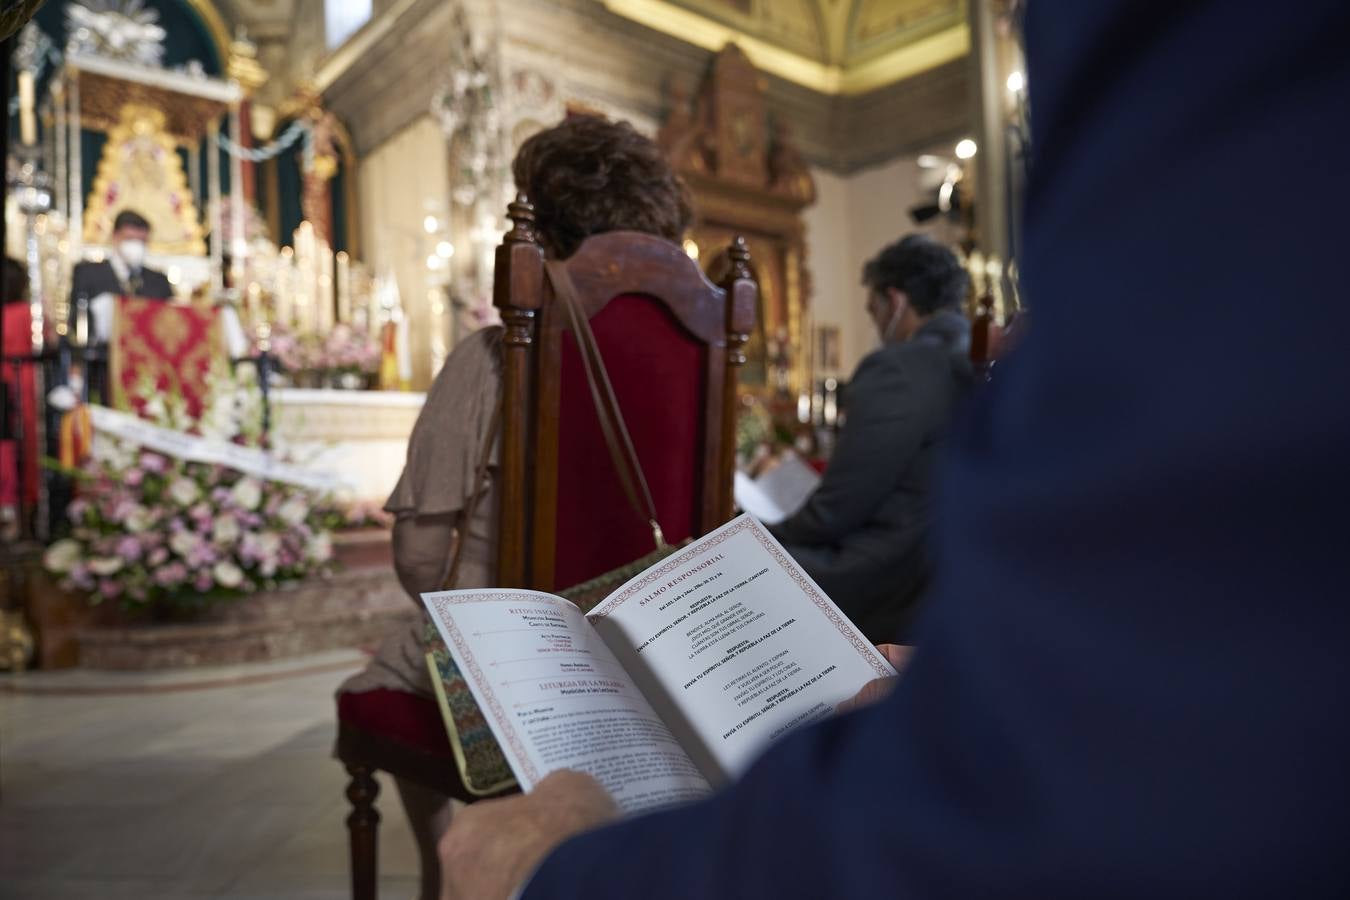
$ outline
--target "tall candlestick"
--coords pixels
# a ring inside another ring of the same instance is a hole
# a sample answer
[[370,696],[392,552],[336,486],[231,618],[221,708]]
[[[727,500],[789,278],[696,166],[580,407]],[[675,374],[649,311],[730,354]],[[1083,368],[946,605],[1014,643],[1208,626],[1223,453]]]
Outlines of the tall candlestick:
[[293,252],[291,248],[285,246],[280,253],[280,257],[276,272],[276,282],[274,298],[274,324],[290,330],[292,326],[292,268]]
[[336,254],[337,301],[338,321],[347,324],[352,324],[352,306],[350,260],[349,255],[343,251]]
[[377,336],[381,325],[381,309],[383,282],[383,278],[373,277],[370,281],[370,290],[367,299],[367,330],[370,335]]
[[298,277],[296,304],[297,333],[313,333],[317,327],[314,238],[313,226],[307,221],[302,221],[294,235],[296,264]]
[[36,143],[35,97],[34,82],[34,76],[31,71],[23,70],[18,73],[18,91],[20,107],[20,125],[21,141],[24,146],[31,146]]
[[262,321],[261,306],[261,285],[256,281],[250,281],[244,296],[245,315],[244,319],[250,331],[255,331]]
[[320,239],[316,256],[317,271],[316,278],[318,290],[318,327],[320,334],[326,335],[332,331],[335,313],[333,271],[333,254],[327,242]]

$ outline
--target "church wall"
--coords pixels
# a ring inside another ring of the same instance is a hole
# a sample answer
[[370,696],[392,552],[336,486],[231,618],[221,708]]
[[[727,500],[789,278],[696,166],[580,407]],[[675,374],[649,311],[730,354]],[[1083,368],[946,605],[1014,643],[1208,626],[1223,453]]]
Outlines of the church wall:
[[861,284],[862,265],[888,244],[911,232],[927,232],[931,229],[914,225],[907,211],[920,202],[919,171],[915,157],[907,156],[844,177],[818,169],[814,170],[819,201],[806,212],[808,259],[813,285],[813,317],[816,325],[835,325],[841,330],[840,376],[847,379],[861,358],[879,345],[875,329],[865,311],[866,290]]
[[413,367],[412,388],[423,391],[432,379],[430,343],[433,325],[428,295],[427,238],[420,224],[428,211],[427,200],[438,201],[448,195],[448,162],[445,142],[440,125],[426,114],[363,157],[359,165],[363,254],[376,275],[392,271],[396,276],[403,308],[408,317]]

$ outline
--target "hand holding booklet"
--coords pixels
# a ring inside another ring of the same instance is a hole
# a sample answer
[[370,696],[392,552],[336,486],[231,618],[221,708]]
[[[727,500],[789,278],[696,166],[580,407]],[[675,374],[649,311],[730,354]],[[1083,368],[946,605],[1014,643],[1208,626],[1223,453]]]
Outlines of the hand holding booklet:
[[695,799],[740,774],[767,745],[792,729],[825,718],[869,681],[895,671],[754,518],[745,515],[694,542],[632,579],[585,615],[569,601],[541,592],[500,589],[462,590],[421,595],[524,791],[556,769],[578,769],[597,777],[626,813]]

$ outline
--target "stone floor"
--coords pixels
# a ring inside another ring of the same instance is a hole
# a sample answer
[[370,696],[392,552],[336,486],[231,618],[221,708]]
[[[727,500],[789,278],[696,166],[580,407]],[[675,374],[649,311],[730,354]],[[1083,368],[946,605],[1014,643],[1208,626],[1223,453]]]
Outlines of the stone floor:
[[[96,673],[80,670],[0,676],[0,897],[120,900],[124,898],[286,898],[290,900],[349,897],[343,770],[329,755],[334,729],[332,691],[364,661],[355,651],[337,651],[281,662],[174,673]],[[381,790],[381,897],[406,900],[416,894],[417,857],[391,782]]]

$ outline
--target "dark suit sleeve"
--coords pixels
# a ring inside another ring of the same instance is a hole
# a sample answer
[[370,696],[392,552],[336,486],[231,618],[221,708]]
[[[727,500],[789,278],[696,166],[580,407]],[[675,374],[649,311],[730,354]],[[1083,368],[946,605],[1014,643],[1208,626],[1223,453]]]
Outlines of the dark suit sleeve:
[[887,497],[890,487],[920,447],[927,427],[926,398],[921,372],[906,363],[904,354],[882,351],[863,359],[848,388],[847,422],[820,484],[799,512],[771,529],[781,541],[791,544],[830,544],[838,541],[865,523]]
[[142,289],[143,296],[150,299],[169,299],[173,297],[172,287],[165,274],[151,269],[144,269],[142,273],[143,280]]
[[[916,625],[917,651],[893,695],[879,707],[789,736],[710,802],[629,821],[566,843],[545,861],[523,894],[526,900],[829,898],[1342,898],[1350,896],[1350,745],[1346,514],[1350,506],[1350,406],[1344,395],[1350,304],[1344,300],[1344,211],[1350,204],[1350,172],[1332,148],[1349,143],[1350,5],[1343,0],[1304,0],[1293,15],[1234,14],[1241,3],[1038,0],[1025,4],[1034,158],[1019,282],[1036,307],[1029,332],[949,432],[934,494],[934,588]],[[1316,191],[1291,189],[1269,166],[1273,159]]]

